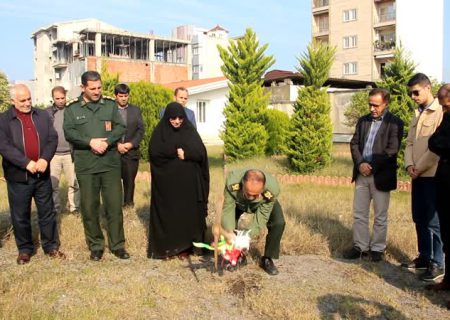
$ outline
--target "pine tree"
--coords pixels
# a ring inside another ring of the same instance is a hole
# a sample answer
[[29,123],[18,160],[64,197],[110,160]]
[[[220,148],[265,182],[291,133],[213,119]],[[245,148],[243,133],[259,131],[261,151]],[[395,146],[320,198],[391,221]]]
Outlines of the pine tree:
[[6,75],[2,72],[0,72],[0,112],[6,111],[11,104],[8,85],[8,81]]
[[100,76],[101,74],[102,84],[102,93],[104,96],[108,96],[113,97],[114,95],[114,89],[117,84],[119,84],[119,73],[111,73],[108,71],[107,62],[105,59],[102,59],[101,69]]
[[328,78],[329,72],[334,59],[335,48],[325,44],[314,42],[308,46],[307,51],[298,60],[300,65],[298,71],[304,76],[304,87],[299,88],[298,93],[298,98],[294,106],[294,114],[291,119],[291,129],[287,139],[287,155],[292,168],[297,171],[303,173],[311,172],[319,168],[323,167],[331,162],[332,134],[332,124],[330,116],[331,106],[329,98],[325,88],[322,87]]
[[399,117],[404,123],[404,134],[398,158],[399,167],[403,169],[404,161],[404,150],[406,143],[406,138],[409,128],[410,122],[414,113],[415,105],[413,101],[409,96],[407,83],[414,74],[416,65],[407,55],[402,47],[396,47],[393,60],[386,66],[384,75],[382,77],[380,82],[377,82],[377,86],[389,90],[390,96],[389,111]]
[[269,95],[265,93],[262,87],[263,80],[262,76],[275,61],[273,56],[265,56],[263,52],[267,49],[268,43],[260,47],[255,33],[249,27],[243,37],[237,40],[230,40],[228,48],[218,47],[219,53],[223,63],[221,69],[223,73],[230,81],[228,101],[224,109],[225,120],[224,127],[221,137],[224,142],[224,151],[229,160],[241,159],[264,154],[268,138],[264,125],[265,113],[268,103]]

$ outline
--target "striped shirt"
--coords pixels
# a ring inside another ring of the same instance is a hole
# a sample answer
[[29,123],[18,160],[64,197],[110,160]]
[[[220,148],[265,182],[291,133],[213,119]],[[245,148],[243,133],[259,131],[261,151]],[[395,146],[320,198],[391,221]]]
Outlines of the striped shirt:
[[379,130],[382,123],[383,118],[384,114],[382,117],[375,119],[375,117],[372,121],[368,137],[363,150],[363,159],[368,162],[372,162],[372,155],[373,157],[372,151],[375,138]]

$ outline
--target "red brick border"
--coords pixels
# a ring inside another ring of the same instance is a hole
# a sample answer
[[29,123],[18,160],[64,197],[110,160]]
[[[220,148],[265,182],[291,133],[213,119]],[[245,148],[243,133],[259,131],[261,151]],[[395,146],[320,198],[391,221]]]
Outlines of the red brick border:
[[[300,175],[295,175],[281,174],[276,176],[277,180],[281,183],[286,184],[309,183],[320,185],[337,186],[352,186],[351,177],[324,176]],[[397,184],[397,191],[411,192],[411,183],[408,181],[399,181]],[[138,173],[136,179],[141,180],[145,180],[150,181],[150,172],[144,171]]]

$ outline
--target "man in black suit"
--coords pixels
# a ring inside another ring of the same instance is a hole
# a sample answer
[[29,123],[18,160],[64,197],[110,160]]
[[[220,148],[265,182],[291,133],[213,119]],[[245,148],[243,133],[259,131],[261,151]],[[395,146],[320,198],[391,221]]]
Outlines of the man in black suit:
[[[390,196],[390,191],[396,189],[397,183],[397,154],[399,150],[403,133],[403,122],[387,110],[389,99],[389,92],[381,88],[374,88],[369,93],[368,103],[371,113],[362,117],[358,120],[355,133],[350,143],[352,157],[354,164],[352,181],[355,181],[355,189],[353,207],[354,222],[353,227],[353,247],[343,254],[346,259],[355,259],[370,254],[371,260],[376,262],[381,261],[386,247],[387,225],[387,218]],[[370,240],[369,223],[370,203],[372,199],[375,213],[372,237]]]
[[126,126],[126,133],[118,143],[117,146],[118,150],[121,154],[122,170],[122,177],[124,192],[124,207],[134,207],[134,201],[135,179],[138,169],[140,156],[139,145],[143,138],[145,129],[141,111],[139,107],[128,103],[129,98],[130,88],[125,84],[118,84],[115,88],[114,93],[119,112],[121,115]]

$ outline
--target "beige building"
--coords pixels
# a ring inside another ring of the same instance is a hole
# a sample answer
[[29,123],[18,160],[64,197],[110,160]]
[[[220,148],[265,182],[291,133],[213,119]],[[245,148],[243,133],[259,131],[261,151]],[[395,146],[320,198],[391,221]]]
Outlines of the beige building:
[[392,59],[395,47],[401,44],[417,65],[416,70],[427,74],[438,81],[442,81],[443,63],[443,0],[371,0],[312,0],[312,35],[315,40],[328,43],[336,47],[335,61],[330,72],[330,77],[374,81],[379,79],[387,63]]

